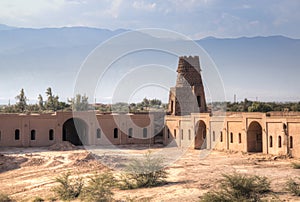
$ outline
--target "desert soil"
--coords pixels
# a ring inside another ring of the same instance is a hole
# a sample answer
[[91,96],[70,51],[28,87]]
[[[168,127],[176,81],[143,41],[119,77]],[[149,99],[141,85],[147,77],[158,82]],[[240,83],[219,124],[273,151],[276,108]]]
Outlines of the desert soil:
[[[208,191],[216,188],[218,181],[222,178],[222,174],[239,173],[266,176],[271,182],[271,187],[274,192],[267,197],[269,200],[280,201],[300,201],[299,197],[293,196],[284,189],[286,180],[290,178],[296,179],[300,175],[300,170],[292,169],[291,162],[299,162],[299,159],[295,159],[275,158],[272,156],[260,154],[253,154],[233,153],[217,151],[213,151],[203,158],[203,151],[189,149],[175,162],[168,165],[166,169],[169,174],[166,185],[157,187],[132,190],[114,190],[114,198],[123,201],[130,199],[134,199],[137,201],[199,201],[200,197]],[[52,151],[47,148],[0,148],[0,183],[1,187],[0,192],[10,195],[10,197],[18,201],[31,201],[37,196],[47,200],[55,196],[51,190],[56,184],[54,178],[64,173],[71,172],[73,177],[80,176],[86,179],[96,173],[106,172],[108,168],[102,164],[106,162],[101,160],[101,156],[105,155],[106,159],[113,159],[115,154],[111,156],[109,150],[98,153],[99,157],[97,161],[90,152],[82,148],[77,148],[67,151]],[[133,154],[138,154],[145,153],[148,149],[131,147],[122,147],[121,150]],[[163,148],[151,148],[152,152],[161,151]],[[112,172],[117,175],[121,173],[119,169]]]

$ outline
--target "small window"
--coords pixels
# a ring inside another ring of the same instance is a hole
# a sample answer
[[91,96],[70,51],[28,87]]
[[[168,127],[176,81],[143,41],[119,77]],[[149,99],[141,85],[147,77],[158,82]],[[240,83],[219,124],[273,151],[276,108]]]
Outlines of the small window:
[[212,138],[214,142],[215,140],[215,132],[214,130],[212,135],[213,137]]
[[101,129],[99,128],[97,128],[96,133],[97,139],[100,139],[101,137]]
[[143,128],[143,138],[147,138],[147,128]]
[[241,133],[239,133],[238,136],[239,143],[242,143]]
[[176,140],[176,129],[174,129],[174,137]]
[[17,129],[15,131],[15,140],[19,140],[20,138],[20,131],[21,130]]
[[269,138],[269,144],[272,149],[273,146],[273,137],[271,135]]
[[223,142],[223,134],[221,130],[220,133],[220,142]]
[[182,128],[181,133],[181,137],[182,141],[183,139],[184,133],[183,135],[184,132]]
[[233,143],[233,133],[231,131],[230,136],[230,143]]
[[35,130],[31,130],[31,140],[35,140],[36,138],[36,131]]
[[188,137],[190,141],[191,139],[191,130],[189,128],[188,133]]
[[118,138],[118,128],[114,128],[114,137],[115,139]]
[[172,99],[171,104],[171,114],[173,114],[173,113],[174,109],[173,111],[174,105],[174,101]]
[[169,140],[170,136],[170,130],[168,128],[167,133],[167,137]]
[[129,128],[128,131],[128,138],[132,138],[133,136],[133,128]]
[[282,141],[281,136],[278,136],[278,147],[281,148],[282,146]]
[[289,142],[290,148],[293,148],[293,138],[294,137],[290,136],[290,141]]
[[51,129],[49,131],[49,140],[54,140],[54,131],[55,130]]

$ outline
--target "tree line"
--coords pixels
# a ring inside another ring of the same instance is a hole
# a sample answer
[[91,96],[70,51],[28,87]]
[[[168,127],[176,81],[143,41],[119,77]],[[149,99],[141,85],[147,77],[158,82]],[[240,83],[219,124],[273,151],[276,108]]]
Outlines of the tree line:
[[124,102],[120,102],[113,104],[90,104],[86,95],[77,94],[74,98],[69,99],[65,102],[59,100],[59,96],[54,94],[50,86],[45,92],[45,98],[39,93],[36,104],[29,104],[23,88],[21,89],[19,94],[15,97],[16,101],[16,104],[9,105],[3,106],[0,110],[0,112],[5,113],[24,113],[37,112],[39,113],[44,112],[67,111],[78,111],[97,110],[101,112],[109,112],[107,113],[116,112],[130,112],[134,113],[139,112],[147,112],[151,110],[156,110],[163,111],[167,108],[167,104],[163,104],[161,100],[157,99],[150,99],[144,98],[142,102],[129,104]]
[[242,100],[244,101],[236,102],[227,102],[223,103],[221,102],[217,102],[210,104],[209,108],[210,108],[215,111],[221,110],[231,112],[261,112],[282,111],[293,111],[295,112],[300,111],[300,102],[265,102],[253,101],[246,99]]
[[[164,103],[158,99],[148,99],[145,97],[141,102],[135,103],[130,103],[120,102],[112,104],[100,104],[102,103],[94,104],[89,104],[88,99],[86,95],[77,94],[74,98],[69,99],[65,102],[59,100],[59,96],[53,93],[51,87],[48,87],[45,92],[45,101],[41,94],[39,94],[37,100],[39,101],[35,104],[28,104],[28,100],[25,94],[24,89],[21,89],[19,94],[15,98],[17,103],[12,105],[9,104],[1,108],[0,112],[5,113],[47,112],[64,111],[76,111],[97,110],[104,113],[119,112],[124,113],[128,112],[133,113],[155,111],[167,111],[168,104]],[[265,102],[253,101],[246,99],[242,101],[238,102],[215,102],[208,104],[208,109],[211,111],[244,112],[259,112],[282,111],[300,111],[300,102]]]
[[39,101],[35,104],[28,104],[28,99],[25,94],[25,92],[23,88],[21,89],[19,94],[15,97],[16,101],[16,104],[11,105],[9,104],[5,106],[1,109],[1,112],[8,113],[15,113],[38,112],[54,112],[60,110],[66,111],[70,111],[73,109],[77,111],[81,111],[88,110],[88,97],[84,95],[77,94],[74,98],[68,99],[68,102],[63,102],[59,100],[59,96],[54,94],[52,91],[51,87],[48,87],[45,92],[46,97],[45,101],[41,94],[39,94],[37,100]]

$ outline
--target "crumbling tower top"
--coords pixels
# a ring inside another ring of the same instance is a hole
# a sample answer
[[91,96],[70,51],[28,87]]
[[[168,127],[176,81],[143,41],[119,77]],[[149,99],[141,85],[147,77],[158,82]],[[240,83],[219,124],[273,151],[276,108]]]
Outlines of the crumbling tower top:
[[200,64],[198,56],[180,56],[178,62],[176,86],[170,89],[169,104],[169,112],[174,115],[179,116],[184,115],[188,115],[192,113],[207,112],[205,97],[204,88],[201,76],[201,71]]

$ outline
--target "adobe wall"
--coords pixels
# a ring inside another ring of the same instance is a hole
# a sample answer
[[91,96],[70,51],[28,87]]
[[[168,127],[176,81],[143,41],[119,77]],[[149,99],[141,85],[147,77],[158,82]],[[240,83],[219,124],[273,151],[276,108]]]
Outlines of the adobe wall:
[[[88,145],[131,144],[153,144],[154,138],[153,115],[149,114],[133,114],[123,115],[101,114],[96,114],[93,112],[85,112],[78,114],[74,114],[71,112],[59,112],[51,114],[32,114],[28,115],[22,114],[0,114],[0,146],[25,147],[49,146],[55,143],[63,142],[63,131],[64,123],[73,118],[77,118],[83,121],[86,125],[85,132],[87,142],[85,143]],[[132,138],[128,137],[129,128],[131,128]],[[97,136],[97,129],[100,129],[100,136]],[[118,135],[114,137],[115,128],[116,128]]]
[[[289,154],[295,157],[300,157],[300,113],[288,113],[284,114],[276,113],[229,113],[225,116],[214,117],[207,113],[192,114],[189,116],[174,116],[170,115],[165,117],[166,123],[165,134],[164,138],[167,145],[172,140],[176,141],[172,144],[181,147],[189,147],[194,148],[198,143],[202,144],[201,148],[212,149],[237,151],[250,152],[259,152],[276,155],[284,155]],[[198,125],[199,121],[205,122],[206,138],[204,141],[200,138],[196,138],[199,132]],[[179,131],[175,139],[173,130]],[[189,137],[190,130],[192,134],[192,138]],[[171,131],[169,135],[168,139],[168,131]]]

